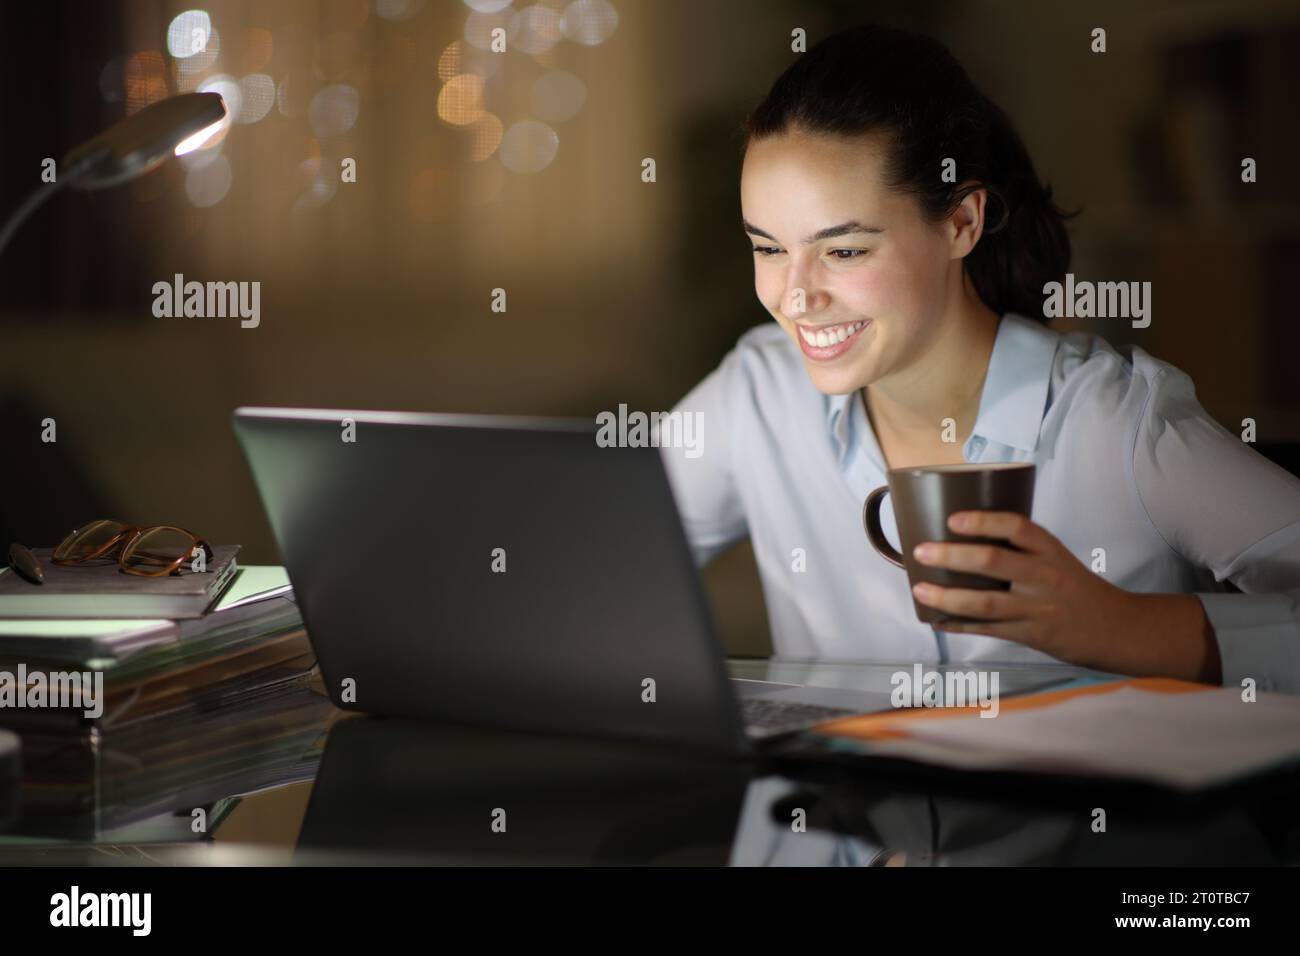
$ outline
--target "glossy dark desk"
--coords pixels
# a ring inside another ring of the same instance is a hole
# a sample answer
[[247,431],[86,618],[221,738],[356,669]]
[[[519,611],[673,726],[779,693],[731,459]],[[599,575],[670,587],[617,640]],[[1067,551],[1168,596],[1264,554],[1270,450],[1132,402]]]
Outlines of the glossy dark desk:
[[[807,762],[769,756],[750,761],[728,760],[680,749],[343,715],[314,689],[291,712],[212,738],[199,781],[176,768],[188,767],[185,740],[166,741],[158,768],[122,767],[127,758],[100,753],[98,777],[77,803],[48,784],[24,794],[26,812],[0,829],[0,865],[440,864],[933,866],[952,865],[1278,865],[1300,861],[1297,774],[1282,775],[1247,787],[1191,798],[1132,787],[941,772],[893,762]],[[728,664],[735,677],[888,690],[891,674],[910,665],[733,660]],[[1013,682],[1086,673],[1072,668],[1002,666]],[[1108,832],[1095,834],[1089,826],[1095,806],[1107,809]],[[152,789],[121,785],[120,780],[153,780]],[[195,832],[195,809],[202,810],[203,832]]]

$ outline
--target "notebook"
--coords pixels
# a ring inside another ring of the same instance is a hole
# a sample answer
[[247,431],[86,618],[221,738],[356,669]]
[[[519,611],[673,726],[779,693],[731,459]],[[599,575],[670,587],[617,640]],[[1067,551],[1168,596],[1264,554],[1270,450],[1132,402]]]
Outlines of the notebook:
[[124,573],[112,560],[74,566],[55,565],[51,561],[52,548],[31,549],[44,571],[44,583],[39,585],[25,579],[8,567],[0,569],[0,618],[125,618],[132,619],[155,618],[180,619],[201,617],[228,584],[237,570],[235,557],[240,545],[213,546],[214,559],[203,572],[185,571],[178,575],[146,577]]
[[[121,659],[136,651],[157,645],[177,643],[182,631],[175,621],[164,619],[14,618],[0,620],[0,667],[8,660],[33,660],[86,662]],[[211,611],[218,612],[277,597],[292,599],[292,592],[284,568],[277,566],[246,566],[237,569],[231,582],[213,605]],[[207,628],[197,625],[190,629],[195,637]],[[208,622],[214,629],[220,624],[209,616]]]

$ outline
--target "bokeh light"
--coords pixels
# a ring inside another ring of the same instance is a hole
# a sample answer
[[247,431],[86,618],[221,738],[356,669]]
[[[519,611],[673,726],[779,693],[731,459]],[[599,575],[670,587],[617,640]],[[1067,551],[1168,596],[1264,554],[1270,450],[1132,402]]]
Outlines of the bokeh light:
[[465,4],[476,12],[489,14],[499,12],[507,7],[511,5],[511,0],[464,0]]
[[319,228],[317,212],[331,200],[338,190],[338,161],[325,158],[318,154],[314,154],[298,163],[297,178],[302,189],[290,209],[291,222],[297,227]]
[[549,71],[538,78],[532,86],[531,111],[534,116],[546,122],[563,122],[570,119],[580,111],[585,102],[587,93],[585,84],[574,74],[563,71]]
[[486,112],[469,127],[470,139],[470,159],[479,162],[488,158],[493,154],[501,143],[503,132],[503,123],[494,113]]
[[437,102],[437,114],[443,121],[456,125],[465,125],[475,122],[483,116],[483,78],[474,73],[457,75],[447,82],[439,94]]
[[262,72],[241,77],[238,84],[241,102],[240,111],[234,121],[245,124],[258,122],[269,113],[276,100],[276,89],[273,79]]
[[358,117],[360,106],[360,97],[356,88],[346,84],[336,84],[323,88],[312,98],[308,111],[309,122],[316,136],[322,140],[339,136],[351,129]]
[[305,115],[313,98],[319,90],[321,84],[319,78],[309,70],[301,69],[288,72],[280,82],[277,94],[277,106],[282,115],[291,118]]
[[447,46],[439,56],[437,66],[438,77],[444,82],[461,73],[474,73],[486,79],[495,74],[503,60],[502,56],[470,46],[465,40],[456,40]]
[[162,53],[158,51],[141,51],[130,57],[125,64],[124,77],[126,111],[129,115],[165,98],[170,94],[165,63]]
[[492,39],[492,31],[497,28],[501,28],[507,32],[507,48],[509,48],[509,27],[515,13],[508,7],[499,12],[489,13],[472,12],[467,18],[464,30],[464,37],[469,44],[481,50],[490,51]]
[[586,45],[597,45],[608,39],[616,30],[619,20],[617,10],[606,0],[574,0],[565,9],[561,17],[561,30],[564,37],[574,42]]
[[304,189],[296,201],[298,207],[321,207],[332,199],[337,191],[339,179],[337,162],[329,166],[325,165],[326,161],[318,154],[303,160],[298,166],[298,175]]
[[220,32],[215,26],[211,26],[203,49],[184,57],[174,58],[172,63],[176,78],[177,91],[188,91],[193,90],[204,74],[215,66],[221,53],[222,41]]
[[533,4],[516,13],[511,19],[507,32],[512,46],[525,53],[534,55],[543,54],[551,50],[562,38],[560,19],[560,15],[553,10],[541,4]]
[[168,28],[167,39],[167,49],[173,57],[179,59],[187,58],[205,52],[212,32],[212,23],[209,15],[205,10],[186,10],[173,18]]
[[445,82],[463,71],[462,64],[465,59],[464,52],[466,47],[463,41],[457,39],[447,46],[440,55],[437,64],[437,72],[440,80]]
[[553,160],[558,150],[559,140],[558,134],[549,126],[536,120],[524,120],[512,124],[504,134],[499,149],[501,162],[507,169],[517,173],[536,173],[547,167]]
[[185,190],[190,202],[195,206],[203,208],[215,205],[225,198],[230,188],[232,180],[232,170],[229,162],[223,155],[217,155],[212,161],[198,168],[192,169],[186,173]]

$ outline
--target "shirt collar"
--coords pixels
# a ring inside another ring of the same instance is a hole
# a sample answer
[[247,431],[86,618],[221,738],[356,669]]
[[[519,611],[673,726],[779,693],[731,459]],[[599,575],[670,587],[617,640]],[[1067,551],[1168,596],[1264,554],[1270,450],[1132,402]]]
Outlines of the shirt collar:
[[[1036,448],[1047,401],[1053,366],[1060,335],[1039,322],[1015,313],[1006,313],[1000,321],[989,363],[973,434],[1031,453]],[[826,419],[829,432],[837,442],[842,455],[847,445],[850,404],[859,394],[855,392],[826,396]]]
[[1040,322],[1014,313],[1007,313],[1000,322],[991,357],[973,432],[987,439],[1028,452],[1036,449],[1046,406],[1052,372],[1060,335]]

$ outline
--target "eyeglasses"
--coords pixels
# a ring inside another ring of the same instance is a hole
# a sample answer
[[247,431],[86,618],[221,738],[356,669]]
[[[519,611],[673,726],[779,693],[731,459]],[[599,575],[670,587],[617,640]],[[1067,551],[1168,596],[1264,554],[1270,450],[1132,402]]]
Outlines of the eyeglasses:
[[201,548],[207,562],[215,560],[212,549],[206,541],[179,527],[163,525],[140,527],[113,520],[100,519],[74,530],[53,550],[51,562],[60,565],[75,565],[101,558],[116,558],[122,572],[143,576],[163,576],[180,573],[183,564]]

